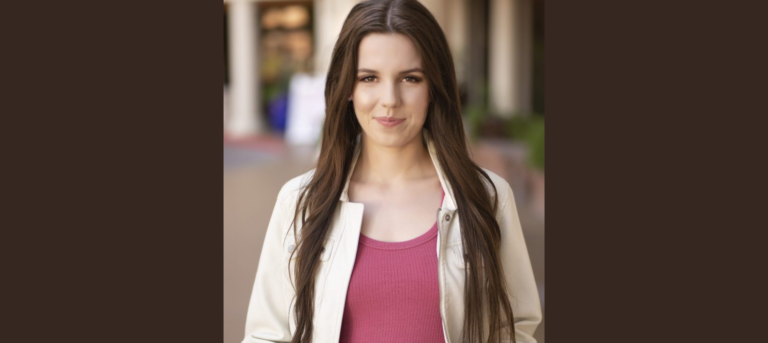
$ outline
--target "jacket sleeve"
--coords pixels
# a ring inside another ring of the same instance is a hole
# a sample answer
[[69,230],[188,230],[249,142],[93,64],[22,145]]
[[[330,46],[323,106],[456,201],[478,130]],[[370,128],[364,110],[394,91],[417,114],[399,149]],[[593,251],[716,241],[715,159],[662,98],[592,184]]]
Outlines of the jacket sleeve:
[[289,326],[289,307],[285,288],[290,286],[287,277],[287,254],[284,249],[283,239],[291,220],[286,202],[285,185],[279,194],[273,212],[268,225],[261,254],[246,318],[245,337],[241,343],[289,342],[291,338]]
[[508,288],[508,295],[513,311],[516,343],[536,343],[533,334],[542,319],[541,306],[538,291],[526,245],[520,223],[513,193],[511,187],[506,183],[499,186],[505,188],[507,192],[500,192],[505,199],[500,202],[497,217],[501,232],[501,248],[500,255]]

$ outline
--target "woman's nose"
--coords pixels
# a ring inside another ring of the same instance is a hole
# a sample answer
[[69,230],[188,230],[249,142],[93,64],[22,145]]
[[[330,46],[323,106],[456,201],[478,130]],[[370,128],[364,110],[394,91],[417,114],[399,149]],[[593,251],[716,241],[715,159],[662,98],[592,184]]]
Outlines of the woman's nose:
[[383,95],[382,93],[381,103],[383,107],[388,108],[394,108],[400,106],[400,97],[398,88],[396,83],[392,83],[384,86]]

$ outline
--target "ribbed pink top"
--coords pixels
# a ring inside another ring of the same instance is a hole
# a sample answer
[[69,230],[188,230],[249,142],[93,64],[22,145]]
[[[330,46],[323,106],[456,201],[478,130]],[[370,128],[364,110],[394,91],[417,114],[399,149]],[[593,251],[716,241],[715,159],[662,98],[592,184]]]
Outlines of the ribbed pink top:
[[340,343],[383,342],[416,343],[445,342],[439,306],[440,302],[436,249],[437,235],[437,221],[431,229],[420,236],[410,240],[401,242],[385,242],[376,240],[361,234],[355,264],[349,284],[342,323]]

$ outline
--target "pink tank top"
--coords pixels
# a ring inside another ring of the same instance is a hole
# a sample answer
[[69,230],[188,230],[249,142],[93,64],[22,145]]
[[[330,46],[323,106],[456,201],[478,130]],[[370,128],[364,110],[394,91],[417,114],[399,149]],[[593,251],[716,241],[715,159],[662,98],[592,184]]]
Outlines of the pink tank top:
[[436,249],[437,239],[437,221],[431,229],[420,236],[410,240],[401,242],[382,242],[360,234],[356,260],[349,284],[343,317],[339,343],[383,342],[445,343],[439,306],[440,302]]

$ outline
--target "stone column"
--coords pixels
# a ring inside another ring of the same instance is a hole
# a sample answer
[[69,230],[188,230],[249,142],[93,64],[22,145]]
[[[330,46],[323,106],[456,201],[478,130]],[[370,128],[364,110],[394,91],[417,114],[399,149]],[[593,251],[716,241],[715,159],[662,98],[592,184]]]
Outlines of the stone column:
[[529,112],[532,105],[532,35],[533,31],[532,22],[532,0],[491,0],[489,31],[489,87],[490,107],[492,111],[503,117],[509,117],[515,114]]
[[260,133],[265,129],[260,110],[260,98],[257,45],[258,41],[257,10],[255,2],[247,0],[229,0],[229,14],[230,78],[230,115],[225,127],[227,134],[234,136],[242,136]]
[[314,5],[314,22],[315,38],[314,69],[315,73],[324,77],[327,73],[330,63],[331,55],[335,44],[338,38],[345,19],[354,5],[362,0],[315,0]]
[[489,0],[476,0],[468,2],[467,13],[467,24],[468,38],[466,46],[467,50],[465,61],[466,68],[464,77],[465,83],[467,100],[466,105],[483,107],[487,105],[486,86],[494,87],[488,84],[489,64],[488,66],[489,38],[489,25],[487,21],[489,6]]
[[468,25],[467,8],[469,5],[466,0],[450,0],[447,5],[447,24],[443,28],[447,39],[451,48],[457,75],[458,82],[461,83],[465,81],[465,62],[466,58]]
[[457,74],[457,78],[459,82],[463,81],[464,72],[463,64],[465,60],[465,45],[467,29],[467,17],[466,0],[421,0],[420,2],[429,10],[438,22],[442,29],[445,35],[452,53]]

